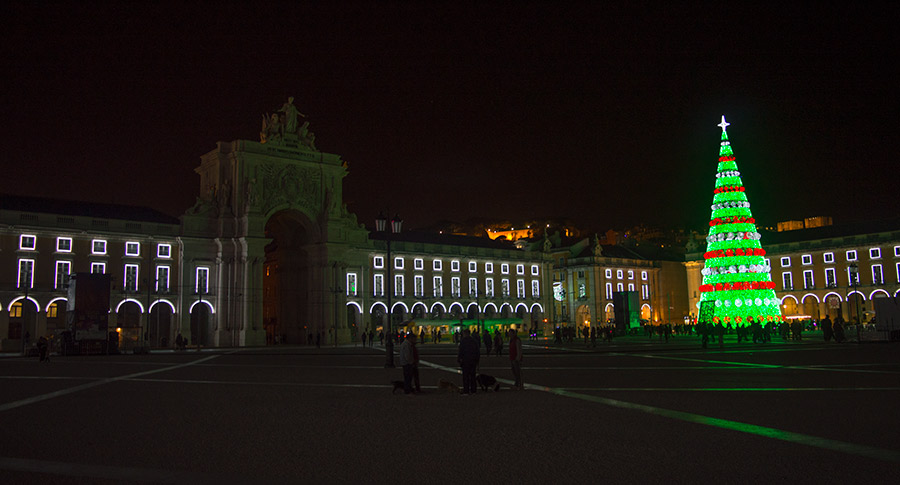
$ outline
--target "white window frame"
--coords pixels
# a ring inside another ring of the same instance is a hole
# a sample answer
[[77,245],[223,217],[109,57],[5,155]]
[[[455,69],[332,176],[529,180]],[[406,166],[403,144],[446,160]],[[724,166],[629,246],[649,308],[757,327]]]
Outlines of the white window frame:
[[358,284],[358,274],[354,272],[348,272],[346,275],[346,296],[357,296],[359,291]]
[[835,268],[825,268],[825,283],[827,288],[837,288],[836,272]]
[[433,276],[433,293],[434,297],[438,297],[439,298],[443,297],[442,278],[441,276]]
[[846,257],[847,261],[857,261],[858,255],[856,250],[848,250],[846,253]]
[[539,269],[539,265],[535,265],[537,264],[531,266],[531,275],[533,276],[537,276],[540,274]]
[[140,256],[140,242],[134,241],[127,241],[125,244],[125,256]]
[[823,254],[823,259],[824,263],[831,264],[835,263],[834,253],[832,252],[827,252]]
[[877,248],[870,248],[869,251],[869,255],[870,259],[881,259],[881,249],[876,247]]
[[524,265],[525,264],[517,264],[516,269],[518,275],[523,275],[525,274]]
[[103,239],[93,239],[91,245],[91,254],[98,255],[107,255],[107,240]]
[[[612,300],[613,298],[613,290],[612,283],[607,282],[606,285],[606,299],[608,300]],[[609,271],[611,270],[606,270]]]
[[72,261],[56,261],[55,270],[54,285],[54,289],[58,289],[65,288],[66,283],[67,285],[68,278],[71,273]]
[[162,243],[157,245],[157,258],[168,259],[172,257],[171,252],[171,244]]
[[642,299],[644,300],[648,300],[649,298],[649,285],[647,284],[643,284],[641,285]]
[[532,280],[531,291],[532,295],[531,293],[532,298],[540,298],[540,284],[539,280]]
[[19,241],[19,249],[26,251],[36,251],[36,235],[28,234],[21,234]]
[[18,260],[18,265],[17,288],[23,288],[22,283],[23,276],[27,275],[28,279],[27,286],[29,289],[33,289],[35,266],[35,260],[33,259],[24,258]]
[[525,291],[525,283],[524,279],[517,279],[517,297],[520,299],[524,299],[526,294]]
[[459,276],[455,276],[451,278],[451,296],[454,297],[459,298],[461,294],[461,280]]
[[473,296],[477,296],[478,289],[477,278],[474,278],[470,277],[468,281],[468,285],[469,295],[475,297]]
[[646,271],[642,271],[641,274],[641,280],[643,281],[647,281],[648,279],[648,272]]
[[624,283],[619,282],[616,287],[618,292],[624,291]]
[[424,276],[420,275],[414,275],[414,295],[417,297],[424,297]]
[[607,268],[605,271],[605,277],[609,279],[613,278],[612,277],[612,269]]
[[811,270],[804,270],[803,275],[804,289],[811,289],[815,288],[814,272]]
[[812,265],[812,255],[810,254],[806,254],[801,256],[801,264],[804,265]]
[[894,246],[894,256],[896,257],[900,257],[900,246]]
[[634,279],[634,271],[632,270],[628,270],[628,279]]
[[781,267],[790,267],[791,265],[791,258],[789,257],[781,257],[780,261],[781,265]]
[[628,286],[628,291],[635,291],[635,284],[633,283],[629,283]]
[[488,274],[492,274],[493,272],[493,263],[489,262],[486,262],[485,264],[485,268],[484,272]]
[[[209,294],[209,288],[210,268],[205,266],[200,266],[195,268],[195,294]],[[201,275],[203,275],[203,287],[201,292]]]
[[[62,253],[71,253],[73,245],[73,239],[69,237],[58,237],[57,240],[56,251]],[[63,243],[67,243],[67,247],[64,247]]]
[[[140,266],[137,264],[125,264],[123,271],[123,283],[122,287],[124,291],[133,293],[139,291],[139,280]],[[133,278],[133,285],[129,284],[129,273],[132,269],[134,273]]]
[[451,260],[451,271],[455,272],[459,272],[460,270],[460,261],[458,260]]
[[394,274],[394,296],[398,296],[401,297],[405,296],[405,286],[404,275],[400,274]]
[[424,268],[424,260],[421,258],[415,258],[414,261],[414,269],[417,270],[423,270]]
[[623,270],[619,269],[616,271],[617,279],[624,279],[624,274]]
[[171,267],[167,265],[158,265],[156,268],[155,291],[159,293],[159,292],[168,293],[170,289]]
[[793,290],[792,272],[782,272],[782,290],[787,291]]
[[373,274],[373,296],[378,297],[384,297],[384,274]]
[[505,278],[501,280],[501,296],[504,298],[508,298],[510,295],[510,290],[509,279]]
[[[873,285],[884,285],[884,275],[883,268],[881,264],[875,264],[871,266],[871,269]],[[875,273],[877,269],[877,274]]]
[[438,271],[442,271],[442,261],[439,259],[434,259],[433,262],[433,270]]
[[860,274],[858,270],[860,268],[857,268],[856,277],[854,282],[853,276],[852,278],[853,273],[851,273],[849,266],[846,271],[847,271],[848,282],[848,286],[859,286],[861,278],[860,279]]
[[[93,274],[106,274],[106,263],[104,262],[91,262],[91,271],[89,271]],[[99,271],[95,270],[99,269]]]
[[493,297],[494,295],[494,282],[493,278],[486,278],[485,280],[486,296],[489,297]]
[[502,265],[501,263],[501,274],[509,274],[509,266],[507,263],[503,263]]
[[394,269],[404,270],[404,259],[403,257],[397,256],[398,257],[394,257]]
[[373,261],[373,268],[378,269],[383,269],[384,267],[384,257],[382,256],[374,256]]
[[471,272],[477,272],[477,262],[473,261],[470,261],[468,265],[468,271]]

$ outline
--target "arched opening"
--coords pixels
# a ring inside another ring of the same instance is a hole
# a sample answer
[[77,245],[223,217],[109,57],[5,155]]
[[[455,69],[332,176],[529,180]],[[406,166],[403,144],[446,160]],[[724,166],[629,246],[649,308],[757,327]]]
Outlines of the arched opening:
[[65,330],[66,314],[66,300],[57,300],[47,306],[47,333],[52,334],[59,331]]
[[133,301],[124,301],[118,307],[116,314],[116,326],[119,331],[119,348],[123,350],[133,349],[141,338],[141,322],[142,310],[139,304]]
[[212,316],[209,305],[202,303],[197,303],[191,310],[191,329],[190,344],[192,345],[211,346],[213,342],[212,333],[214,329]]
[[847,297],[848,309],[847,321],[851,324],[865,323],[865,300],[862,294],[858,292],[854,292]]
[[649,304],[643,304],[641,307],[641,319],[647,322],[650,322],[651,318],[652,310]]
[[808,294],[803,297],[801,305],[802,307],[802,313],[809,316],[814,319],[820,319],[819,301],[815,294]]
[[155,347],[164,348],[171,346],[174,338],[171,334],[173,315],[172,307],[165,303],[157,303],[152,306],[147,324],[150,344]]
[[837,318],[841,313],[841,304],[842,302],[840,296],[832,293],[826,296],[825,301],[825,311],[829,318],[833,320]]
[[585,305],[581,305],[576,308],[576,316],[575,321],[578,326],[590,326],[592,321],[591,312],[589,306]]
[[615,318],[615,308],[612,303],[608,303],[605,308],[604,314],[605,322],[610,323],[614,322]]
[[782,315],[786,318],[794,317],[800,315],[800,310],[797,301],[794,297],[790,296],[786,296],[782,302]]
[[351,330],[351,334],[356,339],[361,339],[362,333],[367,331],[370,329],[365,325],[363,325],[361,308],[357,305],[353,304],[346,304],[346,316],[348,324]]
[[267,343],[281,342],[295,344],[308,343],[310,338],[316,336],[324,341],[331,327],[325,321],[334,319],[325,314],[325,309],[333,307],[327,303],[321,289],[325,287],[326,249],[317,243],[321,240],[318,227],[302,212],[295,210],[283,210],[271,215],[265,226],[265,235],[272,240],[265,248],[265,260],[263,274],[263,318]]
[[34,342],[36,338],[36,317],[38,309],[34,302],[29,299],[20,299],[9,306],[9,323],[8,327],[7,338],[11,340],[20,340],[24,337],[26,340],[26,344]]

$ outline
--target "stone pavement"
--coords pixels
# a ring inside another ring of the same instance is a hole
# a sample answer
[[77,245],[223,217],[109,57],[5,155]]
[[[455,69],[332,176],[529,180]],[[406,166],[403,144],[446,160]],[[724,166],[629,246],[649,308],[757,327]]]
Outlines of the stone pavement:
[[[409,396],[391,392],[390,381],[401,379],[400,368],[384,369],[385,355],[379,347],[280,347],[88,357],[54,357],[50,365],[19,357],[0,358],[0,474],[4,483],[205,483],[461,482],[478,480],[500,483],[701,482],[897,483],[900,448],[897,404],[900,400],[900,344],[827,344],[815,339],[759,345],[727,343],[726,348],[700,349],[695,337],[675,337],[668,343],[632,337],[589,348],[578,342],[567,345],[526,342],[524,376],[529,389],[463,396],[440,391],[435,386],[442,377],[460,383],[453,344],[421,344],[423,394]],[[483,357],[480,370],[507,382],[511,375],[506,357]]]

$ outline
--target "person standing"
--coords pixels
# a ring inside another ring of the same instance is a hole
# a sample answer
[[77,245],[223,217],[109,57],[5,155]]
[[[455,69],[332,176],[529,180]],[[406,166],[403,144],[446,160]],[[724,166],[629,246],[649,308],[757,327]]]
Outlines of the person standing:
[[485,329],[482,339],[486,350],[486,356],[490,356],[492,348],[492,339],[489,330]]
[[480,358],[480,344],[472,336],[469,329],[462,330],[462,337],[459,344],[458,351],[458,362],[461,367],[463,380],[463,390],[462,394],[472,394],[476,393],[476,371]]
[[522,344],[515,329],[509,329],[509,356],[514,379],[514,387],[519,390],[524,390],[524,385],[521,373],[521,365],[523,357]]
[[827,314],[826,314],[824,318],[820,322],[822,330],[824,341],[828,342],[832,339],[833,335],[833,327],[832,322]]
[[415,367],[417,363],[417,352],[415,348],[415,344],[417,338],[415,333],[409,334],[400,347],[399,360],[402,367],[404,387],[404,393],[409,394],[413,392],[412,382],[415,376]]

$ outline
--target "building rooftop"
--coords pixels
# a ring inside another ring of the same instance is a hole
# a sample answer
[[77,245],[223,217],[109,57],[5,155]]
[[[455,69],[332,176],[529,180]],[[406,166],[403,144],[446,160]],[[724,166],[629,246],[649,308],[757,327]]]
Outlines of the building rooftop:
[[36,197],[0,194],[0,210],[78,216],[140,222],[149,222],[165,224],[180,225],[180,219],[168,215],[154,209],[143,207],[67,200]]

